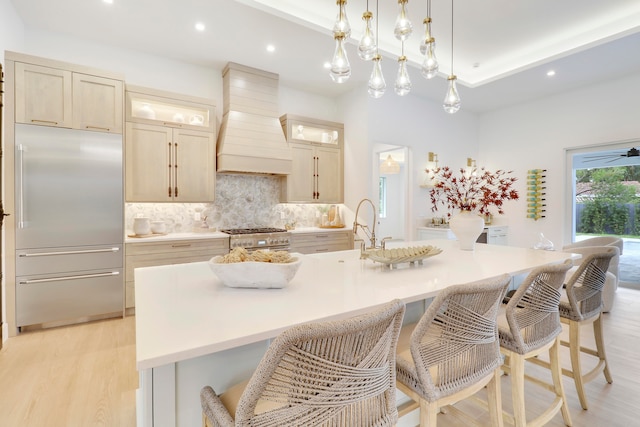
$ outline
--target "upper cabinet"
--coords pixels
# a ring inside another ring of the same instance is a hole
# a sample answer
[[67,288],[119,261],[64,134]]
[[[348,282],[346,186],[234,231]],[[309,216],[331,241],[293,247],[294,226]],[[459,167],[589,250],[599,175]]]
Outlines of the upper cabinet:
[[[73,70],[73,66],[46,60],[32,62],[52,63],[53,66],[35,64],[31,62],[22,62],[18,59],[15,63],[15,114],[16,122],[23,123],[121,134],[123,130],[123,80]],[[25,57],[30,61],[33,57]]]
[[127,100],[126,105],[126,122],[133,122],[166,126],[174,128],[179,128],[215,132],[214,124],[215,119],[213,102],[203,99],[179,95],[171,93],[128,85],[126,93]]
[[78,73],[73,73],[73,128],[114,133],[123,133],[123,86],[122,81]]
[[284,202],[307,203],[343,203],[343,148],[344,124],[291,115],[283,115],[280,120],[288,142],[292,151],[292,173],[283,180],[281,200]]
[[127,119],[125,135],[125,193],[127,202],[214,202],[216,161],[215,142],[215,133],[213,129],[214,107],[212,102],[196,98],[149,89],[128,86],[126,94],[126,115]]

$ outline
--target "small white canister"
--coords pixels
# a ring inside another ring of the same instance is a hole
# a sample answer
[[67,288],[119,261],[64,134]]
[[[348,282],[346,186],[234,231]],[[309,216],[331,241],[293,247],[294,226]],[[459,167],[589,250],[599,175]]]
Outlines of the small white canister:
[[151,232],[155,234],[162,234],[166,233],[166,223],[163,221],[152,221],[151,224]]
[[151,234],[150,222],[149,218],[139,217],[141,218],[134,218],[133,230],[136,236],[137,235],[146,235]]

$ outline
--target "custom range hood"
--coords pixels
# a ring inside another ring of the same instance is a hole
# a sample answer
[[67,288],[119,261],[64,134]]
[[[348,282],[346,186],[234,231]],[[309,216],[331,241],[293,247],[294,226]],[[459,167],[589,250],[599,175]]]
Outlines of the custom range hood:
[[277,97],[279,75],[233,63],[228,63],[223,70],[223,117],[217,144],[217,171],[221,173],[245,173],[283,175],[290,174],[292,167],[292,158],[291,151],[284,135],[278,115]]

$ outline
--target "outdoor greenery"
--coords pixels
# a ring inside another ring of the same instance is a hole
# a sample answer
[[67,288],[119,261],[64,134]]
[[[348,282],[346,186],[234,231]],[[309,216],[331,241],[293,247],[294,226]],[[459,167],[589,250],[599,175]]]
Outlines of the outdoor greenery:
[[608,233],[619,235],[640,233],[640,198],[636,194],[636,186],[624,185],[623,181],[640,181],[640,166],[628,166],[593,169],[576,170],[576,182],[591,182],[590,192],[591,196],[583,201],[584,207],[576,232],[604,234]]

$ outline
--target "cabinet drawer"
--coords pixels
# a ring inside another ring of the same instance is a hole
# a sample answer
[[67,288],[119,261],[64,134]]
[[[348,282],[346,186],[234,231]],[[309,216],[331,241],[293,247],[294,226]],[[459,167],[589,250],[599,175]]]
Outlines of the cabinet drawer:
[[291,235],[291,246],[303,246],[323,244],[349,244],[351,240],[352,231],[341,231],[339,232],[329,232],[307,233],[301,233],[299,234],[295,233]]
[[199,255],[202,254],[215,252],[218,253],[222,251],[224,253],[228,252],[229,247],[228,238],[221,238],[218,239],[177,240],[164,242],[126,243],[126,255],[163,254],[161,253],[176,255],[188,253]]

